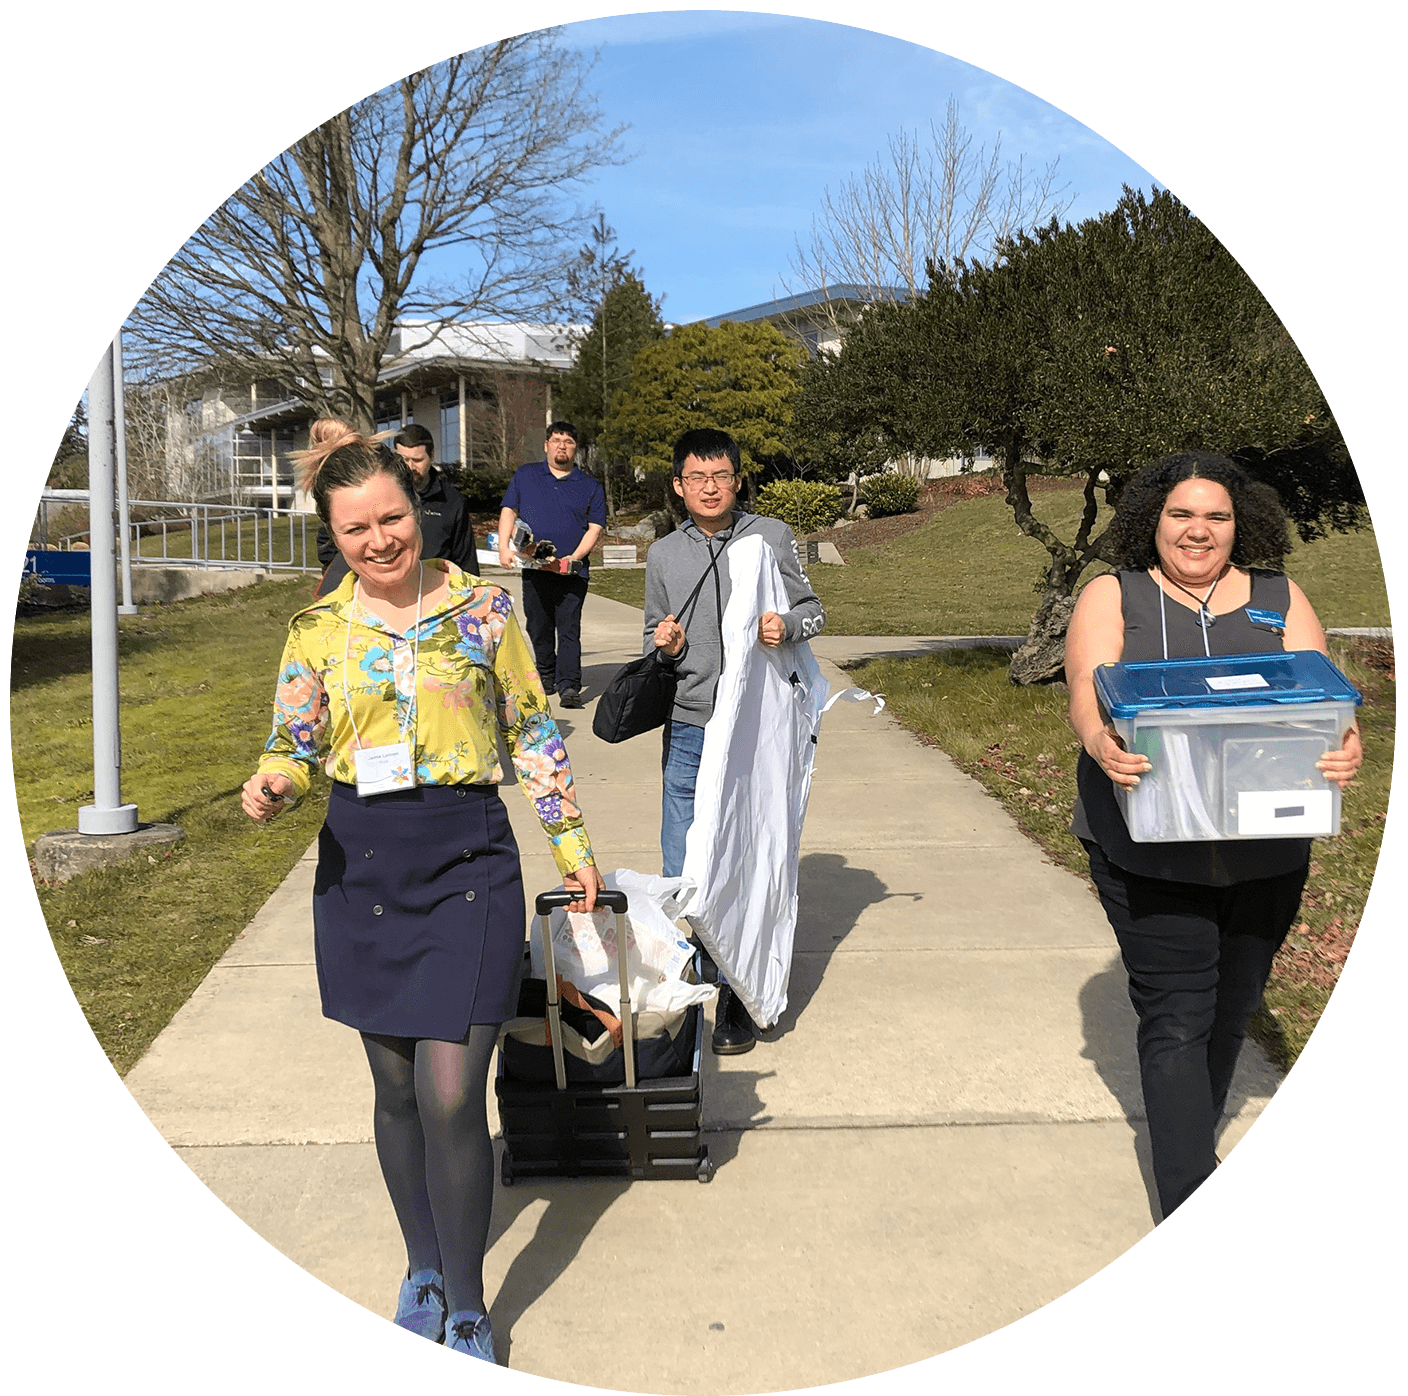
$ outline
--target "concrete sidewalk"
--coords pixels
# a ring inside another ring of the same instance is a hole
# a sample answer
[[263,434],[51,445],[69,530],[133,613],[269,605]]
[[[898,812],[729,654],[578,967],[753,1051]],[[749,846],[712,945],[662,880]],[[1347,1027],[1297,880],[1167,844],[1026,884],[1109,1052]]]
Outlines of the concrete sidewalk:
[[[1069,1290],[1151,1229],[1147,1152],[1133,1047],[1134,1023],[1112,934],[1084,882],[1049,864],[978,784],[867,705],[840,704],[824,720],[806,828],[790,1008],[772,1039],[741,1058],[705,1058],[704,1095],[714,1182],[559,1182],[498,1189],[486,1276],[499,1355],[518,1370],[599,1387],[668,1393],[744,1393],[796,1388],[879,1372],[933,1355],[998,1328]],[[356,1033],[321,1018],[311,953],[311,850],[125,1080],[140,1104],[193,1170],[256,1231],[327,1284],[389,1317],[405,1258],[371,1143],[371,1085]],[[591,708],[559,715],[600,866],[658,871],[659,741],[651,735],[612,748],[590,734]],[[583,615],[587,696],[640,648],[640,611],[590,595]],[[1275,1088],[1277,1075],[1249,1043],[1234,1091],[1224,1149],[1238,1138]],[[506,789],[530,895],[559,881],[527,801]],[[833,687],[845,686],[837,661],[898,648],[900,641],[824,636],[813,646]]]

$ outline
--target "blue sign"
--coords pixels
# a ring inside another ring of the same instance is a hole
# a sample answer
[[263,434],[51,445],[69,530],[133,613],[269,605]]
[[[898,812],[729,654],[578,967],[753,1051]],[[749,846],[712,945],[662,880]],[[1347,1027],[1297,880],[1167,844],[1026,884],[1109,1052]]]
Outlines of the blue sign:
[[36,577],[43,585],[91,586],[91,553],[84,551],[69,551],[45,549],[27,549],[26,554],[24,573]]

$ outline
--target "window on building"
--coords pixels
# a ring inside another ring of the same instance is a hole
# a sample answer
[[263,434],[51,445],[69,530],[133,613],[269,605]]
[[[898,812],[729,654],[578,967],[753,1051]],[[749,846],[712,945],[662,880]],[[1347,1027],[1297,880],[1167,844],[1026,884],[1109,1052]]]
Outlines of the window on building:
[[[446,464],[460,464],[459,417],[459,401],[457,392],[453,394],[443,394],[440,399],[440,460]],[[473,465],[473,453],[471,436],[468,453],[469,459],[466,464]]]
[[387,431],[398,432],[408,423],[402,420],[399,399],[388,402],[384,401],[375,404],[376,413],[375,430],[378,434]]

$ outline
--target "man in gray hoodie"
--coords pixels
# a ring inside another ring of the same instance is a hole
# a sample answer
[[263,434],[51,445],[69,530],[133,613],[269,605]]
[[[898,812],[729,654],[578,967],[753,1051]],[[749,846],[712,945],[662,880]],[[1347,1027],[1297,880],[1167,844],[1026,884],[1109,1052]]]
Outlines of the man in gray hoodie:
[[[722,663],[721,620],[730,595],[726,545],[744,534],[764,537],[777,558],[790,608],[784,613],[767,612],[759,618],[758,642],[768,646],[811,638],[822,630],[826,615],[802,568],[796,538],[784,522],[736,509],[741,460],[738,445],[726,432],[705,428],[686,431],[674,445],[672,484],[690,516],[682,526],[652,545],[647,556],[643,653],[659,652],[673,661],[678,680],[673,713],[663,732],[662,875],[680,876],[683,866],[686,834],[693,821],[695,788],[706,724],[710,719]],[[742,1003],[721,980],[712,1045],[716,1054],[738,1054],[753,1049],[754,1026]]]

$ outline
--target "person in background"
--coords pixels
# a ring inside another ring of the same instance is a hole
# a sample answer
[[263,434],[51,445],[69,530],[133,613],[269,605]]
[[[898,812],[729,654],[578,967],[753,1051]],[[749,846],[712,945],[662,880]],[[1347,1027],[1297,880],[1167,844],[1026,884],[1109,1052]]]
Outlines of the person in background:
[[589,554],[604,532],[606,520],[605,496],[601,484],[576,466],[577,430],[569,421],[553,421],[546,429],[545,460],[523,465],[514,474],[503,499],[498,532],[499,560],[504,568],[516,566],[511,541],[516,518],[521,517],[538,543],[552,542],[559,563],[554,568],[524,567],[522,574],[524,620],[532,644],[542,685],[550,693],[556,690],[563,708],[581,708],[581,611],[588,590]]
[[[1115,799],[1114,786],[1132,789],[1152,766],[1146,756],[1127,751],[1100,709],[1092,672],[1104,663],[1293,650],[1327,651],[1324,633],[1309,600],[1282,570],[1290,542],[1286,519],[1275,492],[1223,456],[1190,450],[1145,465],[1124,488],[1101,555],[1119,560],[1120,570],[1095,577],[1081,592],[1068,631],[1065,656],[1070,721],[1082,745],[1072,831],[1087,849],[1092,879],[1119,944],[1138,1021],[1137,1046],[1157,1193],[1166,1219],[1216,1167],[1215,1140],[1248,1024],[1257,1008],[1275,956],[1296,916],[1308,869],[1308,838],[1134,843]],[[1317,763],[1326,778],[1346,787],[1363,761],[1357,726],[1349,726],[1341,745]]]

